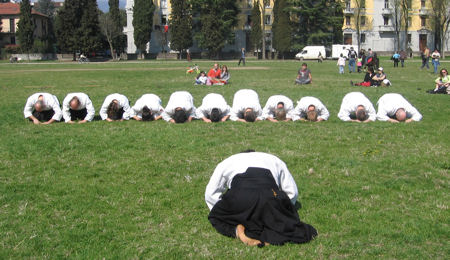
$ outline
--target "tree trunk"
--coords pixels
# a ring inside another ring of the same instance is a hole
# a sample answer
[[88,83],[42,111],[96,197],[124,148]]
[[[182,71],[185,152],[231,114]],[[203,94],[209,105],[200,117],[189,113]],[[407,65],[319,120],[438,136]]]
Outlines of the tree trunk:
[[114,59],[112,60],[117,60],[117,57],[115,56],[113,47],[112,42],[111,40],[108,40],[109,45],[112,58]]
[[262,59],[265,60],[266,58],[266,52],[265,43],[266,45],[265,38],[265,8],[266,10],[265,5],[263,2],[262,23],[262,55]]

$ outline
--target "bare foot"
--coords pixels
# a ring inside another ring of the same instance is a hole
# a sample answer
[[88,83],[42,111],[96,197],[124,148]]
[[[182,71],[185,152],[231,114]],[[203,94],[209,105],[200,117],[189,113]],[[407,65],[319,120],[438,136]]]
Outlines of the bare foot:
[[245,228],[243,225],[239,224],[237,227],[236,232],[237,230],[237,237],[245,244],[251,246],[256,246],[261,243],[259,240],[253,239],[246,236],[244,230],[245,232]]

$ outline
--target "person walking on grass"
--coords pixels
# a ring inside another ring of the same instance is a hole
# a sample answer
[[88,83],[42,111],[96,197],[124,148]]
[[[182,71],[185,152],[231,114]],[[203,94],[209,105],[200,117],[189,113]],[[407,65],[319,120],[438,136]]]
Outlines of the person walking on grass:
[[401,50],[399,54],[400,54],[400,59],[399,57],[401,64],[402,69],[404,67],[404,63],[407,58],[407,53],[403,50]]
[[238,66],[240,66],[242,60],[243,63],[243,66],[245,66],[245,48],[241,48],[241,52],[240,59],[239,58]]
[[428,47],[426,45],[425,47],[421,54],[422,58],[422,64],[421,69],[423,69],[426,65],[427,69],[429,69],[429,65],[430,51]]
[[344,70],[346,62],[346,58],[344,57],[342,53],[341,53],[339,58],[338,59],[337,64],[339,68],[339,74],[344,74]]
[[433,67],[434,67],[434,73],[437,74],[438,72],[438,67],[440,64],[440,62],[439,61],[441,56],[438,50],[436,48],[431,55]]
[[348,54],[349,61],[348,65],[349,69],[349,73],[356,72],[356,65],[357,53],[354,49],[353,47],[350,47]]
[[62,114],[64,119],[66,123],[75,123],[76,120],[79,120],[78,123],[84,123],[89,122],[93,120],[95,114],[95,110],[91,100],[87,94],[83,93],[69,93],[63,101],[62,110]]
[[28,98],[24,108],[24,117],[27,118],[35,124],[51,124],[55,122],[60,121],[62,117],[62,113],[59,102],[56,96],[48,93],[35,93]]
[[248,150],[229,157],[217,165],[206,187],[205,194],[205,201],[210,211],[208,218],[212,226],[221,234],[228,237],[237,238],[245,244],[250,246],[281,245],[288,243],[307,243],[316,237],[318,233],[314,227],[301,221],[295,206],[298,196],[298,189],[294,179],[284,162],[277,157],[271,154]]
[[397,51],[393,54],[392,58],[394,63],[394,67],[398,67],[398,64],[400,59],[400,55]]

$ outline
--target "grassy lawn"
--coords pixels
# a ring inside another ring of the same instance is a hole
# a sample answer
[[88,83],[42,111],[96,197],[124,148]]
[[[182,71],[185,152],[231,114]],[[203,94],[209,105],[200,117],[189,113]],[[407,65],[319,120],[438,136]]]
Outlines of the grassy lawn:
[[[237,61],[226,61],[232,75],[231,84],[226,86],[193,86],[193,75],[185,76],[187,62],[167,61],[91,64],[0,64],[1,91],[0,116],[0,258],[65,258],[94,259],[163,258],[234,258],[255,259],[380,258],[442,259],[450,256],[449,172],[450,166],[449,107],[450,95],[426,95],[425,90],[433,88],[434,75],[425,70],[419,70],[420,62],[407,62],[406,68],[394,69],[391,61],[383,60],[382,65],[394,85],[389,88],[350,87],[349,81],[361,81],[363,73],[339,75],[335,61],[309,62],[313,77],[313,85],[299,87],[293,84],[300,63],[295,61],[263,61],[249,60],[246,67],[237,67]],[[258,91],[262,107],[271,95],[283,94],[295,100],[307,95],[318,96],[330,111],[330,120],[322,123],[281,123],[259,122],[252,124],[233,122],[207,124],[197,121],[188,124],[174,125],[161,121],[146,123],[133,121],[109,123],[98,121],[82,125],[55,124],[47,126],[36,126],[23,119],[23,108],[28,96],[36,92],[50,92],[62,100],[68,92],[85,92],[92,98],[97,114],[105,96],[117,92],[126,95],[132,104],[144,93],[154,93],[160,96],[165,106],[171,93],[178,90],[187,90],[193,95],[196,107],[207,93],[215,92],[223,95],[230,105],[235,92],[243,87]],[[275,154],[286,162],[298,185],[301,219],[317,228],[319,236],[310,243],[301,245],[269,246],[261,249],[247,247],[238,241],[222,236],[214,230],[207,220],[208,209],[204,201],[205,187],[216,165],[228,156],[249,148]],[[423,121],[409,124],[392,124],[385,122],[362,124],[340,122],[337,115],[343,95],[352,91],[361,91],[376,105],[378,98],[388,92],[401,93],[423,114]],[[207,70],[214,61],[198,61],[201,70]]]

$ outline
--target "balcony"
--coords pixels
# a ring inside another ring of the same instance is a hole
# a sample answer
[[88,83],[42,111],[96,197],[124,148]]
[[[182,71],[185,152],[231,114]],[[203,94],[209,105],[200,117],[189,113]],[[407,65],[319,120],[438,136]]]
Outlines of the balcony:
[[344,15],[353,14],[354,14],[354,8],[345,8],[343,11]]
[[389,16],[393,14],[393,10],[390,8],[382,8],[382,15],[385,16]]
[[394,26],[392,25],[380,25],[378,29],[380,31],[385,32],[389,32],[394,31]]
[[419,15],[422,16],[429,16],[430,13],[429,10],[425,8],[421,8],[420,10],[419,8]]

